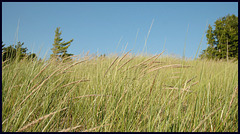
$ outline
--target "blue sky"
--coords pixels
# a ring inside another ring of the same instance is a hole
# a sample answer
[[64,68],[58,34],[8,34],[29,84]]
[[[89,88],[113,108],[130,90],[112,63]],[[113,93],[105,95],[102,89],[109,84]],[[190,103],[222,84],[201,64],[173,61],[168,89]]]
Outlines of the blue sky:
[[[68,41],[73,38],[74,40],[68,50],[68,52],[77,55],[88,51],[92,54],[102,54],[121,53],[126,48],[125,53],[133,48],[132,52],[136,54],[143,51],[147,35],[149,34],[146,45],[148,54],[156,54],[162,52],[165,44],[165,55],[172,55],[183,56],[184,46],[186,42],[186,49],[185,56],[189,58],[194,57],[197,51],[199,45],[204,34],[200,49],[206,49],[207,43],[204,31],[206,24],[213,25],[216,20],[228,14],[234,14],[238,16],[238,2],[193,2],[153,2],[149,3],[139,2],[116,2],[112,3],[104,2],[97,3],[93,2],[89,3],[83,2],[36,2],[2,2],[2,40],[7,46],[15,43],[17,40],[23,42],[25,47],[31,52],[37,53],[42,58],[46,55],[47,59],[52,53],[51,49],[54,40],[55,30],[58,26],[62,32],[62,37],[64,41]],[[148,32],[152,23],[151,32]],[[17,35],[17,27],[19,28]]]

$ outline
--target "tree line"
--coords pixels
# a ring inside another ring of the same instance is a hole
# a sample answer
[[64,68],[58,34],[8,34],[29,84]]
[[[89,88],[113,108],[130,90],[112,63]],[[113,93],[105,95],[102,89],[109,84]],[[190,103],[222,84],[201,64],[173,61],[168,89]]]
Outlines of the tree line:
[[24,43],[19,42],[15,45],[11,45],[7,47],[4,46],[7,45],[2,42],[2,60],[3,62],[6,61],[10,62],[13,61],[17,60],[18,61],[22,60],[24,58],[31,60],[30,59],[38,58],[37,57],[35,53],[30,53],[32,52],[27,53],[28,49],[25,47],[23,47]]
[[[21,43],[20,40],[15,46],[14,44],[7,47],[4,47],[7,45],[2,42],[2,60],[3,62],[8,61],[8,62],[15,61],[19,61],[25,58],[26,59],[30,60],[31,59],[38,59],[35,53],[30,53],[32,52],[27,53],[28,49],[25,47],[23,47],[24,43],[25,42]],[[57,27],[55,32],[55,36],[52,50],[53,54],[51,54],[50,59],[56,58],[54,59],[60,60],[67,59],[68,56],[69,57],[73,55],[74,54],[67,53],[67,50],[70,45],[70,44],[73,40],[73,39],[67,42],[61,40],[63,40],[61,37],[62,31],[60,31],[60,27]],[[68,60],[72,60],[70,59],[68,59]]]
[[[199,58],[204,59],[204,58],[211,59],[238,59],[238,17],[234,15],[228,15],[223,17],[216,20],[214,24],[214,29],[210,24],[208,27],[207,33],[206,35],[208,43],[208,47],[204,50],[202,52],[199,57]],[[7,60],[12,61],[17,60],[17,61],[21,60],[25,58],[30,60],[31,59],[37,59],[37,57],[35,53],[30,53],[32,52],[27,53],[28,49],[23,47],[24,43],[19,42],[15,45],[11,45],[7,47],[6,48],[2,41],[2,60],[3,62]],[[73,55],[73,54],[68,53],[67,50],[70,46],[73,41],[73,38],[69,41],[65,42],[61,37],[62,31],[60,31],[60,27],[57,27],[55,31],[54,44],[53,42],[52,53],[50,59],[62,60],[65,59],[72,60],[69,57]]]
[[208,46],[206,50],[203,50],[200,56],[200,58],[215,59],[238,59],[238,17],[234,15],[227,15],[227,16],[217,19],[214,24],[214,30],[213,28],[210,24],[208,27],[207,33],[206,35],[208,43]]

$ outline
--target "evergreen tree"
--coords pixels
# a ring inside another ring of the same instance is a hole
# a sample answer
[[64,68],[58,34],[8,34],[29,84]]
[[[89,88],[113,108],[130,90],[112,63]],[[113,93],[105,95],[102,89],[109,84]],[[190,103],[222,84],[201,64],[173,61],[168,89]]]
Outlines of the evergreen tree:
[[208,43],[209,46],[208,46],[206,50],[203,50],[202,54],[199,56],[202,58],[215,58],[219,59],[234,58],[238,58],[238,17],[234,15],[228,15],[226,16],[221,18],[215,21],[214,25],[215,27],[214,31],[210,24],[206,35]]
[[72,55],[74,54],[69,54],[68,55],[67,50],[70,45],[70,44],[73,40],[73,39],[67,42],[64,41],[62,42],[63,39],[60,37],[62,33],[63,32],[58,30],[60,30],[60,27],[57,27],[55,31],[55,35],[54,42],[52,45],[53,45],[53,48],[51,49],[53,53],[52,55],[51,53],[51,57],[67,57]]
[[3,44],[3,40],[2,43],[2,51],[3,49],[4,48],[6,44]]
[[28,50],[25,46],[25,48],[23,47],[24,43],[18,42],[17,45],[11,45],[7,47],[5,47],[5,43],[4,45],[2,41],[2,59],[3,61],[7,60],[11,61],[15,60],[19,61],[23,59],[23,58],[27,56],[29,57],[28,59],[32,58],[36,58],[37,57],[35,53],[31,54],[32,53],[27,53]]
[[29,53],[29,55],[27,57],[28,61],[29,60],[33,59],[37,57],[35,53]]

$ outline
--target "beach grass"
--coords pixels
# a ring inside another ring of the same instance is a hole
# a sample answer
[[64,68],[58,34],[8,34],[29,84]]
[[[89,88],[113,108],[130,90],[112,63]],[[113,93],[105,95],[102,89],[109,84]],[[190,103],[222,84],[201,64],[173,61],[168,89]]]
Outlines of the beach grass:
[[30,60],[25,59],[19,62],[13,62],[2,65],[2,132],[84,132],[88,131],[101,132],[238,132],[238,63],[233,61],[228,61],[202,60],[198,59],[192,60],[185,60],[159,54],[155,55],[135,55],[128,52],[120,55],[101,57],[89,55],[78,59],[67,62],[57,62],[53,60]]

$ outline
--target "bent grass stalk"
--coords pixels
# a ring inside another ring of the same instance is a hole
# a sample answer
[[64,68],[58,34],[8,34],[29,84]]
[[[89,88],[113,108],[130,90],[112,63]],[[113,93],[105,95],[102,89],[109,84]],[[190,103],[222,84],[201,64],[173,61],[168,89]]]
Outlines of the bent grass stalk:
[[148,65],[150,69],[151,66],[156,60],[160,55],[162,55],[165,50],[163,52],[157,55],[156,56],[154,60],[146,65],[147,66],[144,70],[143,69],[141,73],[146,72],[144,71],[148,70]]
[[[29,87],[34,80],[47,68],[50,64],[51,63],[48,63],[35,77],[31,80],[27,87],[28,89]],[[29,91],[31,91],[30,89]]]
[[180,64],[173,64],[171,65],[167,65],[156,68],[150,70],[146,73],[149,73],[163,68],[170,68],[168,67],[177,68],[183,68],[192,67],[190,66],[184,66]]
[[127,71],[127,70],[140,66],[145,64],[143,63],[145,63],[157,56],[158,55],[155,55],[143,61],[138,64],[124,70],[123,72]]
[[104,76],[105,78],[105,76],[109,70],[115,62],[119,57],[117,56],[115,59],[108,68],[105,73]]
[[77,126],[73,127],[72,127],[58,131],[59,132],[68,132],[72,130],[74,130],[80,127],[82,127],[82,125]]
[[118,69],[119,70],[129,62],[134,59],[134,57],[130,59],[120,66]]
[[98,96],[108,96],[110,95],[106,95],[97,94],[93,94],[89,95],[79,96],[72,99],[77,99],[85,97]]
[[165,51],[166,50],[163,51],[159,54],[157,55],[153,61],[148,64],[148,66],[151,66],[156,60],[157,58],[158,60],[159,56],[161,56]]
[[96,127],[86,130],[82,131],[83,132],[87,132],[95,130],[102,127],[112,125],[110,124],[105,124],[107,125],[103,125]]
[[61,88],[74,84],[79,84],[77,83],[89,81],[91,80],[78,80],[80,81],[75,81],[64,85],[59,88]]
[[228,117],[230,109],[232,105],[233,99],[234,99],[236,94],[238,90],[238,85],[235,89],[234,93],[232,94],[232,98],[230,102],[229,103],[229,107],[225,117],[224,121],[221,122],[220,127],[223,122],[224,125]]
[[51,116],[52,115],[57,114],[55,113],[68,109],[66,108],[68,107],[64,108],[55,112],[53,112],[38,119],[33,121],[30,123],[19,129],[17,132],[21,132],[28,128],[28,127],[32,126],[40,121],[45,119]]
[[155,55],[145,60],[138,64],[132,67],[136,67],[142,65],[152,59],[158,55]]
[[193,130],[193,132],[197,131],[203,124],[205,121],[213,115],[219,110],[220,110],[221,107],[217,108],[214,112],[210,113],[206,118],[205,116],[205,119],[201,121],[197,127]]
[[129,51],[125,54],[124,55],[118,62],[117,64],[119,64],[127,55],[131,50]]

